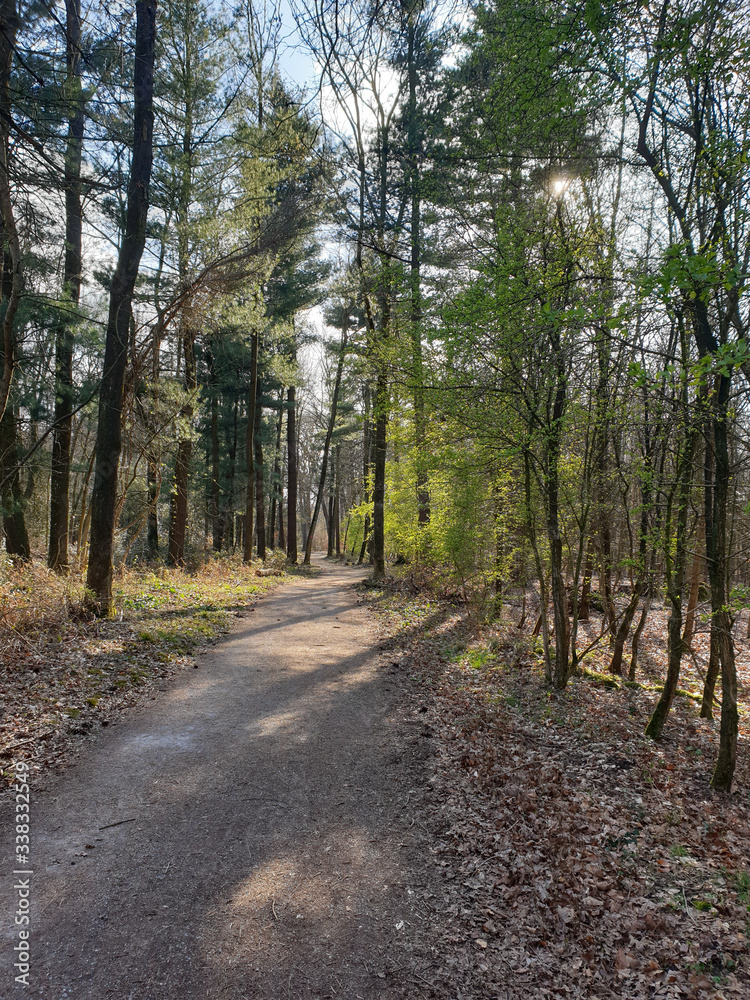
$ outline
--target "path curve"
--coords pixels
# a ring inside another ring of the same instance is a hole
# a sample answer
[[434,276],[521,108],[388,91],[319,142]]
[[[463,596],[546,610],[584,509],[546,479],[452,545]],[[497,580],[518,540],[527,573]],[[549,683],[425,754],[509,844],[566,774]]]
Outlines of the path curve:
[[409,966],[410,934],[417,921],[410,875],[423,850],[408,805],[420,781],[426,741],[400,714],[397,696],[353,585],[364,575],[357,569],[324,565],[318,579],[296,579],[263,598],[228,637],[197,659],[198,666],[102,735],[68,771],[31,790],[31,987],[15,986],[10,965],[17,929],[13,926],[9,817],[0,833],[6,861],[0,995],[56,1000],[306,1000],[313,997],[378,998],[421,995],[396,972]]

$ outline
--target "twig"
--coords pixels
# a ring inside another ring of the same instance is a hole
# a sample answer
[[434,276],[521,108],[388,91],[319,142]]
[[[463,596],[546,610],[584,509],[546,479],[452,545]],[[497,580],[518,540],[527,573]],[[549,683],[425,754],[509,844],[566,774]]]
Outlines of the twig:
[[17,636],[29,649],[33,650],[35,648],[31,642],[9,622],[5,621],[7,622],[3,622],[4,626],[8,628],[17,635]]
[[695,922],[695,918],[689,908],[684,887],[682,886],[683,897],[685,905],[686,914],[692,922]]
[[30,738],[7,745],[0,750],[0,755],[6,754],[8,751],[13,750],[21,746],[31,743],[35,742],[38,737],[30,737]]
[[105,825],[98,828],[100,831],[121,825],[131,822],[136,821],[137,817],[126,819]]
[[436,988],[435,984],[429,981],[415,971],[412,970],[411,975],[414,976],[433,989],[437,989]]

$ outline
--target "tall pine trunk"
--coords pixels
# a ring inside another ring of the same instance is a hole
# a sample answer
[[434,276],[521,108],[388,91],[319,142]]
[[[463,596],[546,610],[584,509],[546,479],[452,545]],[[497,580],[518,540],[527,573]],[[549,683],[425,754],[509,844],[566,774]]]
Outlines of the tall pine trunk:
[[210,378],[211,390],[210,429],[210,459],[211,477],[209,493],[209,516],[211,525],[212,547],[214,551],[221,551],[223,538],[223,530],[221,510],[220,469],[220,458],[218,425],[219,393],[214,363],[213,354],[209,347],[206,360]]
[[244,535],[244,550],[243,555],[244,561],[248,564],[252,559],[255,494],[255,466],[254,453],[258,368],[259,335],[253,332],[251,340],[250,382],[248,392],[246,433],[245,440],[247,468],[245,518]]
[[290,386],[287,391],[287,558],[290,564],[295,565],[298,559],[297,535],[298,466],[297,461],[296,412],[296,390],[294,386]]
[[[188,433],[178,443],[171,498],[168,549],[168,562],[172,565],[183,565],[187,532],[190,466],[192,455],[192,442],[189,426],[194,413],[193,398],[197,385],[195,355],[195,332],[189,320],[183,317],[180,326],[180,338],[184,363],[184,386],[188,399],[180,414],[188,426]],[[185,287],[189,279],[190,263],[189,226],[192,196],[193,150],[193,60],[192,38],[185,40],[183,69],[184,73],[184,130],[182,136],[182,159],[179,165],[181,185],[177,205],[178,272],[181,287]]]
[[417,459],[417,471],[416,490],[419,527],[429,524],[430,519],[430,498],[426,468],[426,422],[422,343],[421,337],[422,315],[421,284],[421,223],[420,130],[418,118],[417,91],[418,76],[417,57],[417,27],[416,18],[413,14],[409,21],[407,45],[408,89],[408,136],[410,204],[410,328],[413,374],[413,393],[415,440]]
[[3,300],[2,333],[2,368],[0,372],[0,417],[4,412],[8,401],[16,360],[17,349],[15,320],[23,286],[23,276],[21,248],[14,212],[11,187],[11,149],[13,125],[12,113],[11,80],[17,33],[20,23],[16,0],[0,0],[0,223],[2,227],[2,296]]
[[[192,456],[192,441],[190,437],[184,437],[179,441],[178,446],[170,505],[170,520],[168,544],[168,562],[174,566],[183,565],[185,560],[185,547],[187,532],[190,463]],[[196,366],[194,348],[194,332],[190,329],[184,329],[183,335],[184,381],[185,390],[189,393],[189,400],[182,409],[181,416],[189,423],[192,419],[194,410],[193,398],[197,385]]]
[[338,443],[335,450],[335,482],[334,505],[335,554],[337,558],[340,558],[342,549],[340,531],[340,527],[341,515],[340,511],[341,497],[341,468],[340,455],[341,447]]
[[273,550],[276,546],[276,534],[277,516],[279,525],[281,521],[281,482],[280,478],[281,466],[281,440],[283,424],[283,388],[279,397],[273,472],[271,486],[271,505],[268,538],[269,545]]
[[[66,0],[66,64],[65,100],[69,103],[67,141],[64,164],[65,210],[65,244],[63,286],[63,299],[71,305],[71,311],[79,304],[82,269],[82,232],[81,167],[84,126],[84,100],[81,87],[81,25],[80,0]],[[51,462],[48,566],[56,571],[64,572],[68,567],[70,467],[73,396],[73,316],[62,317],[55,334],[55,392],[54,425]]]
[[387,376],[381,363],[381,369],[378,374],[375,398],[375,420],[373,478],[373,511],[372,554],[373,576],[376,580],[384,578],[386,573],[385,542],[385,484],[387,445],[388,405],[388,385]]
[[112,601],[113,552],[119,459],[121,453],[123,388],[127,359],[132,298],[145,244],[153,144],[153,84],[156,0],[136,0],[136,36],[134,70],[134,141],[127,200],[125,230],[111,284],[103,373],[99,394],[95,476],[91,508],[91,529],[87,587],[93,592],[98,613],[109,614]]
[[221,522],[222,538],[226,540],[226,546],[233,552],[235,548],[235,525],[234,492],[236,461],[238,442],[239,402],[235,400],[233,411],[233,422],[228,444],[229,460],[227,472],[227,490],[224,504],[222,505]]
[[372,448],[373,430],[371,414],[371,397],[369,384],[365,383],[364,390],[364,407],[363,422],[364,426],[363,443],[363,486],[364,502],[366,511],[363,526],[363,534],[358,561],[359,565],[363,564],[368,545],[371,525],[369,505],[372,501]]
[[257,550],[258,558],[265,561],[266,557],[265,489],[264,464],[261,431],[261,409],[260,394],[256,392],[256,399],[254,445],[255,482],[255,499],[257,530]]

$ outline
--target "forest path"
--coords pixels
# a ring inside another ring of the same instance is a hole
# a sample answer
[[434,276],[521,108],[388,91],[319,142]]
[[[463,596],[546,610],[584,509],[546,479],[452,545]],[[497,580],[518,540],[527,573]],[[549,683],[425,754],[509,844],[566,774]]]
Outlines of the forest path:
[[[229,636],[200,657],[198,670],[190,670],[155,699],[104,732],[70,769],[31,789],[31,986],[27,989],[13,982],[13,946],[18,940],[9,906],[15,906],[10,874],[5,876],[0,995],[63,1000],[276,1000],[333,997],[351,1000],[422,995],[409,939],[419,932],[412,888],[427,850],[408,803],[421,781],[428,741],[399,712],[399,700],[354,587],[364,572],[318,561],[322,573],[315,579],[297,578],[261,600]],[[1,832],[6,874],[12,870],[10,817]]]

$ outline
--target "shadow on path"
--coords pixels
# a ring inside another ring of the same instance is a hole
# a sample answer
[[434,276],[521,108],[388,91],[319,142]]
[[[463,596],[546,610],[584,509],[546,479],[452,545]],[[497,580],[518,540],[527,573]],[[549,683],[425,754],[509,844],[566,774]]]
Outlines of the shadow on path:
[[[32,793],[32,947],[30,989],[14,985],[10,957],[16,938],[11,914],[2,922],[2,996],[22,995],[40,1000],[131,998],[139,1000],[275,1000],[320,997],[379,998],[423,995],[407,972],[414,922],[412,877],[424,850],[410,805],[430,743],[401,719],[387,673],[378,670],[376,646],[354,588],[362,570],[328,566],[317,579],[297,579],[263,599],[235,632],[199,659],[200,669],[182,677],[164,694],[103,735],[72,769]],[[5,858],[11,857],[5,825]]]

